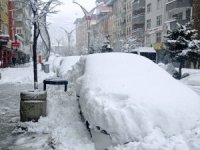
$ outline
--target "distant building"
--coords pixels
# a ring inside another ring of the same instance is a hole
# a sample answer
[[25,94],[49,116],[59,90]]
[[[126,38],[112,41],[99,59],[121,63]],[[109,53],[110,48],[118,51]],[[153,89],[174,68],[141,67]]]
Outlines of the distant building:
[[166,0],[166,19],[167,23],[165,24],[167,24],[169,29],[173,30],[173,29],[177,28],[177,23],[184,24],[190,21],[191,21],[192,17],[192,0]]
[[152,47],[153,47],[158,50],[161,49],[162,44],[163,40],[163,29],[165,21],[165,1],[161,0],[146,0],[145,9],[146,7],[145,18],[145,46]]
[[145,0],[133,0],[132,7],[133,5],[132,18],[132,36],[137,39],[143,44],[144,44],[144,39],[145,35],[144,37],[145,29]]
[[[126,20],[127,16],[130,17],[132,16],[126,15],[126,3],[127,5],[126,1],[120,0],[110,0],[105,4],[108,6],[112,7],[112,16],[110,17],[112,21],[113,27],[112,25],[113,29],[112,40],[112,44],[114,48],[114,50],[118,50],[118,48],[120,44],[120,40],[125,39],[126,39],[127,31],[126,29],[128,28],[128,33],[131,33],[131,29],[130,25],[131,23],[126,26]],[[128,7],[132,8],[131,6]]]
[[10,0],[9,0],[8,5],[8,9],[9,23],[8,21],[9,25],[9,39],[12,41],[16,40],[15,39],[15,33],[14,18],[14,10],[15,6],[14,8],[14,2]]
[[194,29],[197,29],[199,34],[199,39],[200,37],[200,0],[193,0],[192,10],[193,8],[192,13],[193,11],[192,15],[194,27]]
[[76,32],[76,47],[79,51],[80,50],[85,47],[86,49],[87,45],[87,38],[88,40],[87,35],[87,23],[85,19],[83,18],[77,18],[74,23],[76,27],[75,26]]
[[8,35],[8,0],[1,0],[0,3],[0,34],[6,35],[4,34]]
[[[31,37],[32,36],[31,32],[32,28],[31,23],[30,17],[31,19],[31,9],[29,5],[23,5],[25,4],[19,1],[15,0],[14,0],[15,10],[14,16],[15,32],[17,36],[18,40],[20,40],[22,42],[23,46],[22,50],[24,50],[24,47],[26,47],[30,45]],[[21,1],[25,1],[27,0],[23,0]]]
[[126,14],[126,29],[125,34],[126,32],[126,38],[128,38],[132,37],[132,14],[133,10],[132,3],[133,0],[126,0],[126,10],[125,8]]

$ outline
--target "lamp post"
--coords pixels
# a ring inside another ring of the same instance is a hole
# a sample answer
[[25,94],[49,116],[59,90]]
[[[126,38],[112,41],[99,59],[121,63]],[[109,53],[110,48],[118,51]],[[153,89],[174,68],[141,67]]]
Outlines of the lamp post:
[[72,34],[74,30],[72,30],[69,32],[63,28],[62,28],[65,32],[67,34],[68,42],[68,49],[70,52],[71,44],[71,40]]
[[92,16],[96,8],[100,6],[97,6],[90,11],[88,12],[83,6],[78,3],[74,1],[72,2],[76,4],[79,6],[80,6],[80,7],[82,10],[84,14],[84,16],[87,22],[87,30],[88,36],[87,34],[88,38],[88,51],[89,53],[90,43],[90,28]]

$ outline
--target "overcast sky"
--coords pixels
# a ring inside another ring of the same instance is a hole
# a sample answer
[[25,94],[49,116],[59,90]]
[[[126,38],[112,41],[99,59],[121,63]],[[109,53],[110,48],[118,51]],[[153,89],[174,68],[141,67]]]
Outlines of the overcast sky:
[[[69,31],[70,31],[75,28],[74,24],[73,24],[77,17],[78,18],[85,16],[79,6],[73,3],[72,4],[72,0],[59,0],[63,3],[62,5],[57,7],[56,10],[60,11],[56,14],[52,15],[48,17],[48,21],[50,24],[49,28],[50,34],[52,40],[52,44],[58,44],[54,41],[56,41],[56,39],[60,40],[64,38],[64,41],[67,40],[66,35],[60,27],[62,27]],[[94,6],[95,8],[95,0],[75,0],[83,6],[88,10],[91,10]]]

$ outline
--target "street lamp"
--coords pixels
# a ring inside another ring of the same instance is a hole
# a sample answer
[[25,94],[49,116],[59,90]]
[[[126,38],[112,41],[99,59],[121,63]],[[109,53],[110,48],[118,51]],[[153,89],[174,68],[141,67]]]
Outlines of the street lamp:
[[70,49],[71,47],[70,48],[71,44],[70,46],[72,34],[74,30],[72,30],[69,32],[63,28],[62,28],[65,32],[67,34],[68,42],[68,49],[70,52]]
[[89,52],[90,44],[90,25],[92,16],[96,8],[100,6],[97,6],[90,11],[89,12],[81,5],[73,0],[73,3],[77,4],[79,7],[80,5],[80,7],[82,10],[84,14],[84,16],[87,22],[88,37],[88,50]]

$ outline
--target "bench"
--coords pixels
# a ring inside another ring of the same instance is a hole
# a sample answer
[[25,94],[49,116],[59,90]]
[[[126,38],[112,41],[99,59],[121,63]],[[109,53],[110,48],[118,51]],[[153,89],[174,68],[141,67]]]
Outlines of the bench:
[[47,84],[54,85],[64,85],[64,91],[66,92],[67,91],[67,87],[68,81],[60,78],[53,78],[49,79],[45,79],[43,82],[44,87],[44,91],[46,91],[46,86]]

